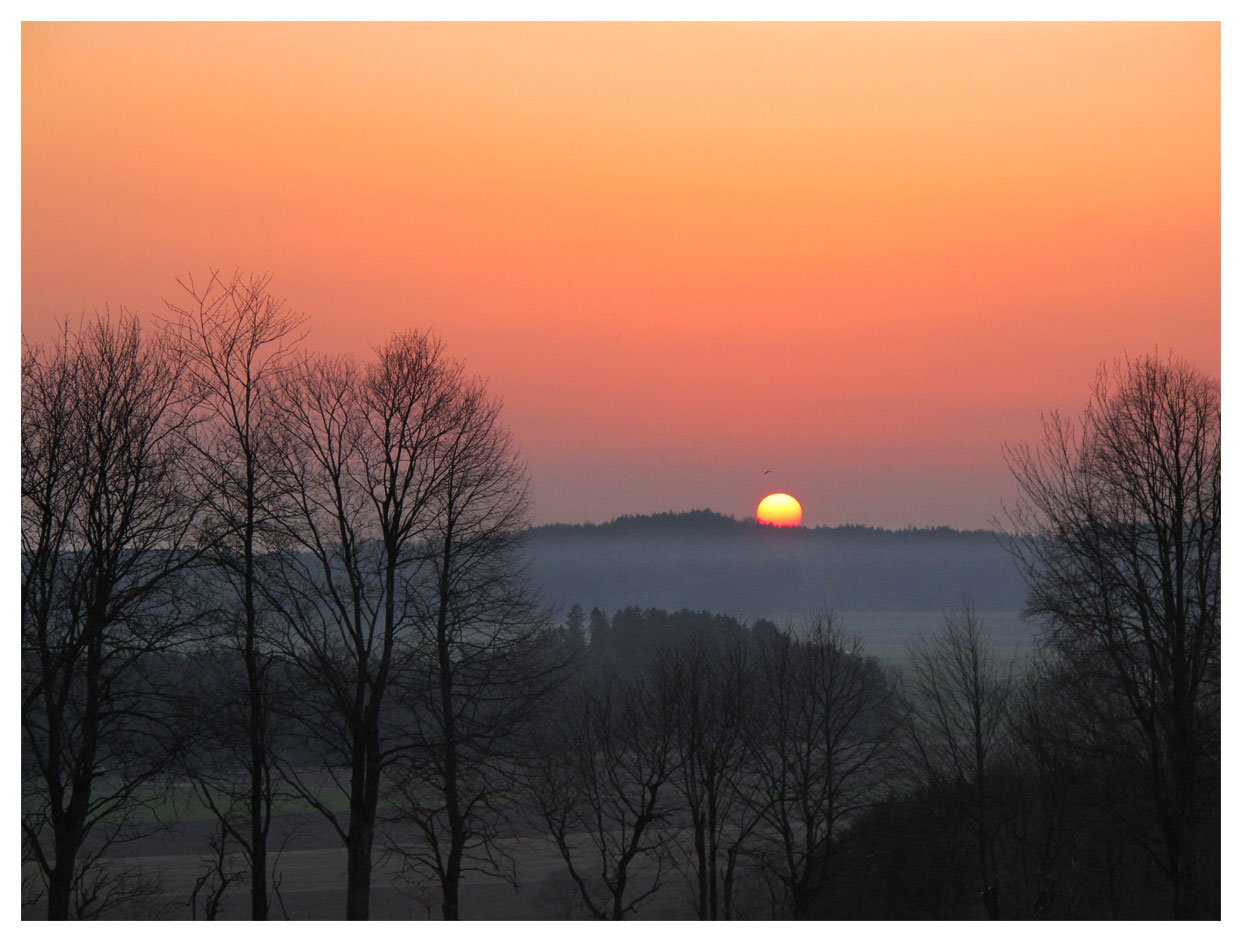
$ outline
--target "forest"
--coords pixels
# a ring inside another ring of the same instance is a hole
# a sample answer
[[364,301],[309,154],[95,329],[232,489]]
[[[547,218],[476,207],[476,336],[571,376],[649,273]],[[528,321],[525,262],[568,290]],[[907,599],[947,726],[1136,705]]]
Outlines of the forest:
[[[47,919],[291,917],[284,822],[292,813],[316,818],[342,854],[337,917],[374,918],[375,874],[392,866],[435,897],[435,918],[492,917],[465,904],[471,883],[490,875],[531,893],[521,848],[540,846],[556,864],[545,917],[600,919],[1191,919],[1220,917],[1220,401],[1217,385],[1172,357],[1122,361],[1098,375],[1091,404],[1075,422],[1050,414],[1040,444],[1007,452],[1017,487],[1005,552],[1039,636],[1022,662],[994,643],[977,606],[989,591],[963,579],[939,629],[911,638],[900,661],[876,659],[826,606],[785,621],[724,615],[736,602],[685,609],[636,605],[555,608],[593,593],[571,584],[544,599],[531,581],[528,480],[494,394],[426,330],[396,334],[364,361],[303,353],[304,319],[288,311],[263,278],[210,278],[154,328],[127,314],[67,324],[53,344],[24,346],[22,361],[22,913]],[[171,894],[127,850],[158,832],[175,833],[192,809],[200,870],[188,892]]]

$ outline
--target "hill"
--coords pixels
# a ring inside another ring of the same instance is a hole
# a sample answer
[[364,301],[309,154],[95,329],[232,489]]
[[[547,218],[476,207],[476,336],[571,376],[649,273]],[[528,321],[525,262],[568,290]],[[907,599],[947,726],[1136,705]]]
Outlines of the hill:
[[562,607],[575,602],[610,612],[627,605],[698,610],[774,618],[825,608],[887,612],[949,610],[967,593],[980,610],[1018,612],[1023,606],[1025,587],[999,535],[989,531],[958,531],[945,527],[893,531],[857,525],[809,528],[775,528],[705,510],[622,517],[604,524],[550,525],[531,528],[528,545],[530,576],[547,600]]

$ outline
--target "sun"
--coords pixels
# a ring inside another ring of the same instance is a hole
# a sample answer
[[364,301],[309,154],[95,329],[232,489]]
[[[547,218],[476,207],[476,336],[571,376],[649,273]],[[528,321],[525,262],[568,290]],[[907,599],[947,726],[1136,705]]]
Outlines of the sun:
[[791,495],[784,493],[775,493],[769,495],[759,502],[756,512],[756,517],[759,523],[782,527],[793,527],[800,525],[803,515],[800,503]]

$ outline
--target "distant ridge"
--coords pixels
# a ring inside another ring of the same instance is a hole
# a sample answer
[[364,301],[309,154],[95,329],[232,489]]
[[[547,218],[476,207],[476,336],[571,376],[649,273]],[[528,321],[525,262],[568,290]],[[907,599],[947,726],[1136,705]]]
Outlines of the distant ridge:
[[967,593],[979,609],[1017,613],[1024,607],[1025,588],[1001,535],[988,530],[960,531],[947,527],[888,529],[859,525],[807,528],[776,528],[706,510],[623,516],[603,524],[552,524],[531,528],[527,544],[529,576],[547,601],[559,607],[575,602],[609,612],[628,605],[770,616],[822,609],[889,611],[944,611],[954,608]]
[[[553,523],[535,526],[530,529],[533,533],[542,532],[564,534],[589,532],[623,534],[660,533],[725,533],[743,530],[768,532],[774,529],[751,518],[738,518],[706,508],[686,511],[668,511],[645,514],[623,515],[603,523]],[[943,537],[965,536],[972,537],[986,536],[995,537],[997,533],[988,529],[958,530],[944,525],[930,526],[909,526],[896,530],[860,524],[846,524],[829,526],[781,528],[782,532],[818,535],[925,535]]]

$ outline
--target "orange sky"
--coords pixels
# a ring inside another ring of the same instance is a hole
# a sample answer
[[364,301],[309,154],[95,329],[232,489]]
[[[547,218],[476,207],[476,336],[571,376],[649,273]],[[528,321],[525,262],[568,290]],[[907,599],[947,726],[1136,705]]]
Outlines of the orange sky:
[[312,318],[312,347],[361,354],[395,329],[429,325],[506,399],[506,415],[532,471],[535,520],[603,520],[620,514],[705,507],[746,516],[766,491],[787,490],[803,503],[806,524],[986,526],[1012,491],[1000,448],[1036,437],[1041,409],[1079,407],[1098,362],[1123,354],[1170,349],[1216,376],[1220,359],[1220,31],[1217,24],[186,24],[24,24],[22,44],[22,331],[43,339],[55,319],[112,305],[153,313],[177,293],[176,275],[215,268],[272,271],[276,290]]

